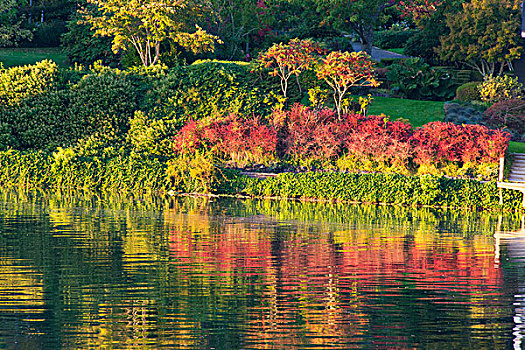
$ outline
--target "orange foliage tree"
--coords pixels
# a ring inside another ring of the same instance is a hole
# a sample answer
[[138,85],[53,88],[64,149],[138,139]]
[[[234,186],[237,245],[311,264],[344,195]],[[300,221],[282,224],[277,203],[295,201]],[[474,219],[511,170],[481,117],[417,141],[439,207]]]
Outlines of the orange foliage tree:
[[310,68],[317,63],[321,55],[325,53],[325,50],[321,48],[318,44],[310,40],[292,39],[288,44],[282,43],[275,44],[266,51],[260,55],[258,59],[260,64],[266,68],[270,68],[270,76],[278,76],[281,80],[281,86],[282,92],[285,98],[287,97],[288,82],[291,76],[295,74],[300,93],[301,91],[301,86],[299,82],[299,75],[306,70]]
[[369,56],[364,52],[340,52],[336,51],[331,53],[323,59],[316,69],[316,74],[318,78],[324,80],[333,90],[333,96],[334,102],[339,118],[341,118],[343,100],[344,96],[351,87],[364,86],[375,87],[379,86],[379,82],[375,79],[374,74],[373,64]]

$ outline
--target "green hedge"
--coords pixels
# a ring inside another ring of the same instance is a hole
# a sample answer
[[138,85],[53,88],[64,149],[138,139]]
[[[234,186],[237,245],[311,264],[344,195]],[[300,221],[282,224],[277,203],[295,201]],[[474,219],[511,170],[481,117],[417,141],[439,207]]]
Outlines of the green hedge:
[[0,103],[4,108],[0,108],[0,150],[11,148],[23,150],[33,149],[51,151],[59,147],[68,147],[80,139],[98,133],[122,136],[126,134],[137,111],[144,112],[149,122],[156,124],[161,120],[173,130],[184,121],[234,113],[248,116],[269,114],[276,101],[270,92],[277,89],[271,79],[261,79],[250,71],[250,64],[241,62],[200,61],[189,66],[177,67],[167,72],[161,70],[158,74],[131,70],[122,71],[96,66],[89,70],[62,70],[49,60],[34,65],[0,70]]
[[0,149],[10,147],[20,149],[38,149],[51,151],[60,146],[68,146],[74,144],[78,139],[89,136],[97,132],[106,133],[125,134],[129,128],[129,120],[134,116],[134,111],[138,109],[141,102],[142,89],[137,81],[129,74],[119,73],[110,71],[102,74],[90,74],[82,77],[78,83],[70,86],[66,89],[45,91],[21,100],[18,104],[10,106],[0,110],[0,128]]
[[[221,183],[215,188],[215,193],[232,195],[241,194],[256,197],[279,197],[292,199],[297,198],[373,203],[384,203],[408,205],[425,205],[445,207],[464,207],[494,209],[499,208],[498,190],[494,182],[483,183],[472,180],[462,180],[431,176],[410,177],[394,174],[355,174],[326,172],[294,173],[285,173],[262,180],[241,175],[238,171],[222,169]],[[170,180],[166,175],[168,160],[135,154],[124,155],[114,154],[110,156],[81,156],[70,149],[61,149],[53,154],[41,152],[21,152],[12,150],[0,152],[0,187],[45,188],[60,188],[100,190],[114,190],[138,192],[160,192],[170,190]],[[504,205],[506,209],[517,210],[521,208],[522,194],[517,191],[504,190]]]
[[[232,179],[231,191],[257,197],[303,198],[357,202],[398,204],[409,205],[425,205],[449,207],[472,207],[490,209],[499,208],[499,197],[495,182],[482,183],[477,181],[471,180],[452,179],[427,175],[410,177],[394,174],[353,174],[321,172],[317,173],[285,173],[263,180],[239,176]],[[522,207],[522,194],[517,191],[504,190],[504,208],[516,210]]]
[[5,69],[0,66],[0,106],[4,107],[10,105],[15,105],[24,99],[46,92],[52,88],[59,72],[57,65],[53,62],[48,60],[44,60],[33,65],[29,65],[9,68]]
[[90,157],[80,157],[69,149],[59,149],[57,153],[51,154],[40,151],[36,152],[21,152],[12,150],[0,152],[0,187],[39,188],[85,189],[94,190],[118,190],[134,192],[153,192],[166,190],[165,185],[165,162],[155,158],[149,158],[137,155],[124,155],[107,158],[94,156]]

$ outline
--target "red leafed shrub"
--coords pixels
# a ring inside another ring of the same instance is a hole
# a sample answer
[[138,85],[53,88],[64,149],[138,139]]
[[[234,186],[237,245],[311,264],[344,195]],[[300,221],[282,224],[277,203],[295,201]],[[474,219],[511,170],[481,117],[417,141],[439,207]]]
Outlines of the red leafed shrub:
[[406,164],[411,156],[412,152],[408,141],[412,133],[411,125],[400,122],[391,122],[384,116],[365,116],[357,114],[345,114],[340,120],[334,111],[328,109],[317,111],[296,103],[288,112],[277,111],[279,119],[283,118],[283,112],[287,121],[286,140],[283,144],[286,149],[283,153],[296,160],[303,160],[307,158],[326,161],[335,159],[347,150],[351,155],[381,162]]
[[410,146],[409,139],[412,133],[412,129],[411,125],[398,121],[389,121],[387,116],[375,116],[347,115],[344,120],[348,125],[349,132],[345,136],[345,146],[348,150],[349,154],[378,162],[401,165],[406,165],[409,159],[412,155],[412,150]]
[[420,173],[436,173],[457,176],[481,176],[487,178],[491,176],[494,164],[507,151],[510,134],[500,130],[492,130],[484,126],[476,125],[456,125],[452,123],[434,122],[413,130],[410,124],[399,121],[391,121],[385,116],[365,116],[357,114],[344,114],[340,119],[333,110],[314,110],[296,103],[289,111],[275,111],[273,118],[275,126],[268,126],[260,118],[242,119],[234,115],[210,123],[191,121],[184,126],[174,140],[174,148],[177,153],[192,152],[199,150],[211,151],[222,160],[236,162],[238,166],[253,164],[268,164],[278,160],[281,156],[303,165],[337,166],[341,169],[348,169],[372,171],[390,171],[412,173],[416,170]]
[[486,110],[483,116],[484,121],[491,127],[496,128],[507,128],[512,133],[515,140],[520,140],[525,138],[525,100],[519,99],[513,99],[496,103]]
[[337,122],[337,118],[334,111],[328,109],[314,110],[299,104],[294,104],[289,111],[275,111],[274,120],[285,120],[284,124],[286,125],[282,134],[281,147],[284,148],[281,152],[295,160],[303,160],[308,158],[319,160],[329,160],[339,155],[342,151],[343,143],[341,124]]
[[187,122],[175,137],[173,145],[175,152],[179,154],[184,152],[190,153],[194,152],[202,147],[204,141],[202,127],[198,122],[192,120]]
[[425,164],[438,164],[448,162],[482,162],[487,163],[496,162],[499,158],[505,154],[508,144],[510,135],[505,132],[491,130],[483,126],[477,125],[456,125],[452,123],[436,122],[432,122],[416,130],[412,137],[412,144],[414,148],[415,156],[415,162],[420,165]]
[[186,124],[174,138],[174,150],[178,153],[192,153],[199,149],[203,149],[210,150],[217,155],[226,160],[233,160],[241,165],[245,165],[249,163],[266,163],[274,158],[277,139],[277,133],[273,127],[265,125],[260,118],[241,119],[237,116],[232,114],[222,120],[209,123],[191,121]]

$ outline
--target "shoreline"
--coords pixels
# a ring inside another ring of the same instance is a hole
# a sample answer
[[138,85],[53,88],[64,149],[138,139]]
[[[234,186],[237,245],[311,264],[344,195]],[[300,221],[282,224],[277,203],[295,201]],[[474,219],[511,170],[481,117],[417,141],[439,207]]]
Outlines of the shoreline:
[[169,160],[149,157],[144,155],[121,155],[104,159],[96,157],[70,157],[58,158],[48,154],[37,152],[24,153],[12,150],[0,153],[0,185],[4,188],[46,189],[53,188],[69,190],[82,189],[90,191],[116,191],[132,193],[181,194],[220,196],[226,195],[241,198],[254,198],[278,200],[289,200],[397,205],[420,207],[428,206],[447,208],[472,208],[486,210],[522,211],[522,195],[520,191],[503,190],[504,206],[499,206],[499,193],[495,182],[480,182],[476,180],[455,179],[432,175],[408,176],[396,174],[369,173],[325,172],[282,173],[262,179],[247,176],[242,174],[240,170],[218,169],[215,174],[197,174],[183,173],[176,179],[169,172]]

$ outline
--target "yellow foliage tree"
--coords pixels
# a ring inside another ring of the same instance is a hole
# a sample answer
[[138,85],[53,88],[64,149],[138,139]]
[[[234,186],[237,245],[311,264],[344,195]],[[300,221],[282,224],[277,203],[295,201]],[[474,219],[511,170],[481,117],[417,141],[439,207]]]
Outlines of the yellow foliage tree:
[[215,43],[221,41],[216,37],[211,35],[198,26],[193,32],[188,31],[190,19],[196,17],[200,9],[199,5],[183,0],[86,0],[97,7],[99,14],[83,9],[84,19],[92,25],[96,35],[109,36],[113,38],[112,48],[114,52],[127,49],[131,46],[136,50],[144,66],[151,66],[159,61],[161,44],[164,40],[170,40],[195,53],[209,51],[213,51]]
[[441,38],[441,45],[438,51],[443,60],[463,62],[480,72],[484,76],[501,75],[511,61],[519,58],[523,50],[520,44],[519,30],[520,26],[520,6],[521,0],[474,0],[463,4],[463,9],[460,13],[448,17],[447,24],[451,33]]

